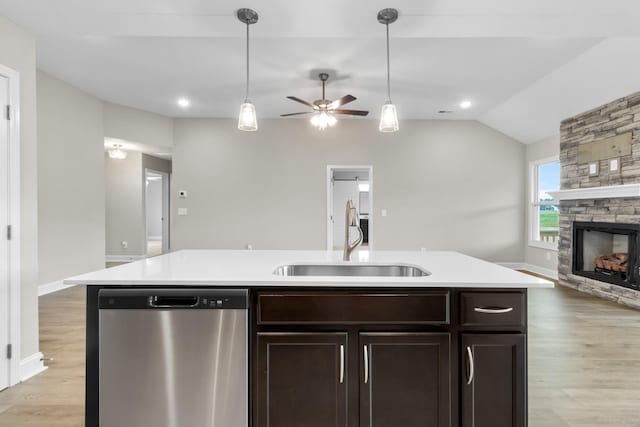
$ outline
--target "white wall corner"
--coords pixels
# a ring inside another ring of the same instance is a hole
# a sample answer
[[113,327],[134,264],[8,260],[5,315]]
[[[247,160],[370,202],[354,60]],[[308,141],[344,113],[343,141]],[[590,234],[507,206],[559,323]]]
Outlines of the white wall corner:
[[20,361],[20,381],[25,381],[42,372],[48,368],[44,364],[43,359],[43,355],[40,351],[25,358]]
[[498,265],[508,268],[516,270],[525,270],[548,277],[549,278],[556,280],[558,279],[558,271],[550,269],[523,262],[522,263],[510,262],[499,262]]
[[60,281],[56,281],[41,285],[38,288],[38,297],[45,295],[75,286],[76,285],[65,285],[62,280],[58,280]]

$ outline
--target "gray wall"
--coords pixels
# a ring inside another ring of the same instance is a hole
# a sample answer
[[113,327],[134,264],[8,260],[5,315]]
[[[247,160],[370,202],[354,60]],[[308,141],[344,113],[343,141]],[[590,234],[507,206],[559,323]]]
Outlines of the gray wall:
[[21,198],[21,233],[20,237],[21,249],[21,305],[20,309],[21,321],[21,357],[24,358],[38,352],[38,303],[37,296],[38,274],[38,262],[37,173],[37,127],[35,38],[2,16],[0,16],[0,64],[20,72],[20,92]]
[[[531,185],[529,173],[528,174],[529,163],[533,161],[559,156],[560,147],[559,138],[559,134],[532,144],[526,145],[526,160],[525,169],[527,172],[527,185],[524,192],[526,207],[527,205],[527,221],[529,220],[530,212],[528,208],[529,196]],[[555,271],[557,271],[558,259],[558,251],[529,246],[528,243],[529,234],[528,221],[525,227],[525,262],[530,264]]]
[[[171,172],[171,161],[157,158],[138,152],[130,151],[125,160],[111,159],[105,152],[106,196],[106,256],[142,256],[146,254],[145,218],[145,169],[148,168],[164,172]],[[122,248],[121,241],[128,241],[128,248]]]
[[107,137],[123,139],[129,141],[160,147],[171,148],[173,145],[173,121],[171,118],[137,109],[107,102],[104,102],[104,136]]
[[104,139],[101,101],[45,73],[38,72],[37,78],[38,90],[38,196],[39,284],[55,281],[73,275],[104,268],[105,227],[104,166]]
[[[341,120],[337,126],[324,132],[312,128],[306,120],[261,120],[259,133],[237,132],[235,120],[215,119],[176,119],[172,193],[172,248],[243,248],[249,242],[256,248],[324,249],[326,244],[326,168],[328,164],[373,165],[373,217],[376,249],[452,249],[493,261],[522,261],[524,254],[523,228],[525,216],[522,190],[525,186],[525,148],[522,144],[475,121],[403,121],[401,132],[381,135],[374,120]],[[178,207],[188,207],[188,216],[175,216]],[[189,198],[177,199],[178,190],[187,190]],[[381,217],[380,209],[387,209],[388,217]]]
[[[144,208],[144,193],[142,161],[142,154],[138,152],[129,152],[125,160],[111,159],[105,152],[106,178],[106,255],[125,255],[140,256],[146,253],[144,229],[145,225]],[[128,241],[128,248],[122,248],[121,241]]]

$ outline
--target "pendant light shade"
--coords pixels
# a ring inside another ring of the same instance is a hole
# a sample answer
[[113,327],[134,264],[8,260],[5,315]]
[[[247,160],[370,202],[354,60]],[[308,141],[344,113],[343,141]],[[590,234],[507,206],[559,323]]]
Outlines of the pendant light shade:
[[238,129],[242,131],[257,131],[258,128],[257,121],[255,105],[245,99],[245,102],[241,104],[240,109],[238,124]]
[[238,122],[238,129],[242,131],[257,131],[258,127],[255,105],[249,100],[249,26],[258,22],[258,14],[254,10],[244,8],[237,11],[237,18],[246,25],[246,90],[244,102],[241,104]]
[[385,133],[399,131],[399,126],[396,107],[391,101],[387,101],[382,107],[380,124],[379,125],[379,131]]
[[377,16],[378,21],[386,26],[386,42],[387,64],[387,100],[382,108],[379,127],[379,131],[387,133],[398,131],[399,127],[397,112],[396,107],[391,100],[390,77],[390,59],[389,36],[389,25],[397,20],[398,16],[398,11],[395,9],[388,8],[380,11]]

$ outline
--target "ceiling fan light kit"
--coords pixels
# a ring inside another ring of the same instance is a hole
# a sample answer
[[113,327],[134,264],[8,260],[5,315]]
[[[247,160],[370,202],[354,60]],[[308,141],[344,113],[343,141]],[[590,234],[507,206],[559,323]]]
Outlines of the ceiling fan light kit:
[[386,41],[387,63],[387,100],[382,107],[379,127],[379,131],[386,133],[395,132],[399,130],[399,125],[396,107],[391,100],[390,77],[390,59],[389,36],[389,25],[397,20],[398,16],[398,12],[396,9],[388,8],[380,11],[377,16],[378,22],[385,25],[386,29]]
[[322,97],[312,103],[294,96],[287,96],[287,98],[311,108],[311,111],[282,114],[281,117],[287,117],[299,115],[313,114],[310,120],[311,124],[315,126],[320,130],[324,130],[328,127],[333,126],[337,123],[336,115],[359,116],[367,116],[369,111],[344,109],[339,108],[346,104],[354,101],[357,98],[351,95],[346,95],[334,101],[328,100],[325,95],[326,83],[329,77],[328,73],[322,72],[318,76],[322,83]]
[[244,102],[241,104],[238,122],[238,129],[242,131],[257,131],[258,127],[255,105],[249,100],[249,26],[258,22],[258,13],[251,9],[243,8],[237,11],[237,18],[246,25],[246,90]]

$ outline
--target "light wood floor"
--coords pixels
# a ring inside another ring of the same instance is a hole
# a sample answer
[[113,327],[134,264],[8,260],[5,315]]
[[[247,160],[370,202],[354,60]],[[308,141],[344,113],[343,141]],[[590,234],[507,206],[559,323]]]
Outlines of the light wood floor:
[[[529,413],[530,427],[640,427],[640,312],[564,288],[529,291]],[[83,426],[84,372],[84,288],[76,287],[40,298],[41,348],[46,357],[52,357],[48,370],[32,379],[11,389],[0,392],[0,427],[33,427]]]

